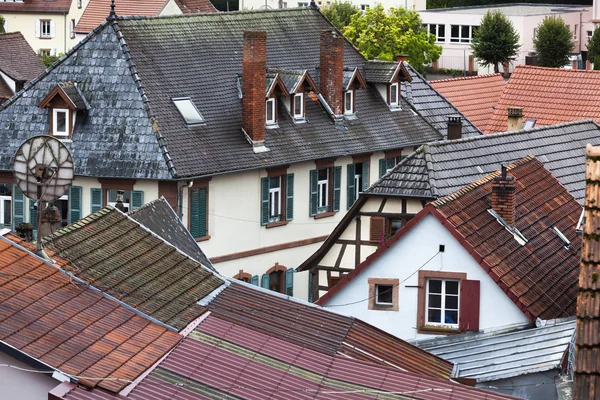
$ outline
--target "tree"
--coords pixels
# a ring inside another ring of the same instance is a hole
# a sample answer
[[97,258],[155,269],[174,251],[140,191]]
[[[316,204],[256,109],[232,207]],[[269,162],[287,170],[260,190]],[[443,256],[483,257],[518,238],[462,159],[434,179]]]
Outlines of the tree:
[[569,62],[569,54],[575,46],[571,40],[572,36],[568,25],[559,17],[554,16],[547,17],[538,25],[536,35],[534,38],[534,47],[537,53],[539,66],[557,68],[567,65]]
[[4,17],[0,16],[0,34],[6,33],[4,28],[5,22],[5,21]]
[[515,58],[520,47],[518,43],[519,39],[519,35],[516,31],[511,21],[498,10],[492,12],[489,10],[483,18],[479,27],[474,33],[471,47],[472,47],[474,56],[480,60],[486,66],[493,65],[496,73],[499,73],[499,65]]
[[592,37],[590,37],[587,44],[588,50],[588,58],[594,65],[594,70],[600,70],[600,27],[596,27],[594,31]]
[[343,29],[344,34],[361,52],[368,59],[394,60],[397,55],[406,54],[411,65],[419,71],[424,71],[424,65],[437,60],[441,55],[442,47],[435,44],[435,36],[430,34],[423,25],[419,15],[416,11],[408,10],[401,8],[391,8],[386,12],[381,4],[376,5],[365,12],[352,15],[350,24]]
[[360,13],[360,9],[351,2],[349,1],[339,2],[341,1],[335,1],[329,6],[323,7],[321,10],[322,14],[339,30],[342,31],[344,27],[350,24],[352,15]]

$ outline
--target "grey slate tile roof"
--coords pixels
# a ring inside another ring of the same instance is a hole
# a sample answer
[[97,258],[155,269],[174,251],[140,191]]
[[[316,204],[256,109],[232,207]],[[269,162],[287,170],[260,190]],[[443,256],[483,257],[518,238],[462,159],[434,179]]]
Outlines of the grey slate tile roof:
[[580,203],[585,195],[585,147],[587,143],[600,145],[600,127],[591,120],[560,124],[532,129],[501,133],[423,145],[375,183],[365,192],[369,194],[408,197],[435,198],[450,194],[458,189],[479,179],[498,169],[500,164],[515,161],[530,154],[535,155],[553,175]]
[[78,110],[85,110],[89,109],[89,104],[77,86],[75,86],[73,82],[63,82],[60,86],[63,91],[75,105]]
[[453,363],[458,366],[458,377],[475,379],[479,382],[498,380],[531,373],[560,369],[563,356],[568,349],[572,337],[575,331],[575,318],[565,321],[557,321],[554,325],[528,329],[499,330],[485,333],[470,333],[416,342],[414,344]]
[[206,267],[214,270],[214,267],[193,238],[164,197],[160,198],[145,204],[141,207],[128,213],[129,216],[186,254]]
[[386,61],[370,60],[365,63],[364,69],[365,79],[370,83],[389,83],[393,77],[394,73],[398,66],[397,62]]

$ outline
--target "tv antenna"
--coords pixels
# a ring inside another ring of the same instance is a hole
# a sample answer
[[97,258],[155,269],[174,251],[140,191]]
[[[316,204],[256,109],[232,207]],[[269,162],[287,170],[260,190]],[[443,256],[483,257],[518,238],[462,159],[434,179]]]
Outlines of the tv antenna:
[[[35,207],[41,211],[42,202],[51,202],[59,198],[67,192],[71,185],[74,177],[74,166],[71,154],[62,142],[51,136],[43,135],[33,137],[27,140],[20,146],[15,155],[13,165],[13,172],[16,184],[24,195],[35,202]],[[40,236],[40,226],[42,212],[37,212],[37,225],[36,250],[38,255],[42,256]]]

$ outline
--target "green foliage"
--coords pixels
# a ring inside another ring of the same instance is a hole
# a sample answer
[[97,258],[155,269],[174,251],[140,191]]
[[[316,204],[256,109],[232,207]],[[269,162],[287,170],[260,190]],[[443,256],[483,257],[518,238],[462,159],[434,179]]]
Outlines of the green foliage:
[[493,65],[496,73],[499,72],[499,65],[515,58],[520,47],[519,43],[519,35],[516,31],[511,21],[498,10],[491,12],[489,10],[483,18],[479,27],[474,33],[471,47],[472,47],[474,56],[486,66]]
[[55,62],[62,56],[65,54],[61,53],[57,55],[49,55],[39,54],[39,57],[46,67],[49,67]]
[[600,27],[598,27],[593,31],[593,35],[589,39],[587,44],[588,50],[588,59],[594,63],[594,70],[600,68],[600,66],[595,60],[600,57]]
[[359,8],[349,1],[339,2],[341,1],[334,1],[330,6],[324,7],[321,10],[322,14],[329,19],[329,20],[338,30],[342,31],[344,27],[348,26],[350,24],[352,15],[360,12]]
[[569,53],[573,50],[574,45],[571,39],[571,33],[568,25],[559,17],[551,16],[553,17],[547,17],[537,26],[537,33],[534,39],[534,47],[538,55],[538,66],[558,68],[569,64]]
[[344,34],[361,52],[367,59],[394,60],[397,55],[406,54],[411,65],[419,71],[424,71],[424,65],[437,60],[441,55],[442,47],[435,44],[435,36],[428,33],[416,11],[408,10],[401,8],[391,8],[386,12],[381,4],[371,8],[364,13],[359,13],[352,15],[350,24],[343,29]]
[[4,27],[5,21],[4,16],[3,18],[0,14],[0,34],[6,33]]
[[[427,0],[426,7],[427,9],[455,7],[470,6],[489,5],[509,3],[533,3],[556,4],[567,4],[570,2],[563,0],[521,0],[517,1],[513,0]],[[594,0],[578,0],[573,3],[584,5],[592,5]]]

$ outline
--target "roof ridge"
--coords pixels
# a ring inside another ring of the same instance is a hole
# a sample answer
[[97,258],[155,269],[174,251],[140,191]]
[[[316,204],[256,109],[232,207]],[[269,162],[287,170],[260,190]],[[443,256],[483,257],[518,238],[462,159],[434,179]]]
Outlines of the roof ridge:
[[[572,69],[556,68],[546,67],[527,65],[517,65],[515,68],[515,72],[519,69],[534,69],[548,71],[552,71],[559,72],[567,74],[570,73],[574,73],[578,72],[583,73],[600,73],[600,71],[596,70],[578,69]],[[513,73],[514,75],[514,70]]]
[[491,74],[487,74],[470,76],[460,77],[451,78],[435,80],[431,80],[428,82],[433,83],[452,82],[464,80],[475,80],[484,78],[488,78],[503,75],[500,73],[495,73]]
[[297,7],[293,8],[270,9],[266,10],[240,10],[224,12],[202,12],[187,14],[167,15],[145,16],[138,15],[134,16],[117,16],[116,21],[142,20],[161,19],[176,19],[200,17],[211,16],[216,16],[250,14],[275,12],[279,13],[292,12],[310,12],[312,13],[317,12],[322,15],[321,11],[303,7]]

